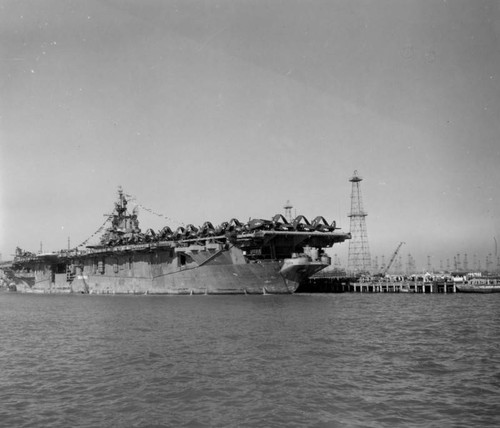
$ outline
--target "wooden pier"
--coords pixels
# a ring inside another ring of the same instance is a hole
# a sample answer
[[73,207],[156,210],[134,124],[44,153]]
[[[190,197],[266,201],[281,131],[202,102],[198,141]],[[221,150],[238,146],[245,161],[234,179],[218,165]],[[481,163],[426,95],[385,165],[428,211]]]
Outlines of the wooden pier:
[[355,282],[349,284],[350,292],[396,293],[456,293],[456,285],[452,282],[441,282],[435,281],[431,282],[415,281],[391,282],[386,282],[383,281],[379,282]]
[[456,293],[456,287],[454,281],[385,281],[387,280],[361,282],[358,278],[317,276],[314,276],[304,283],[300,285],[296,292],[299,293],[342,293],[346,292],[363,293]]
[[352,279],[347,277],[333,277],[315,276],[310,278],[306,281],[300,284],[295,293],[339,293],[346,292],[350,291],[350,283]]

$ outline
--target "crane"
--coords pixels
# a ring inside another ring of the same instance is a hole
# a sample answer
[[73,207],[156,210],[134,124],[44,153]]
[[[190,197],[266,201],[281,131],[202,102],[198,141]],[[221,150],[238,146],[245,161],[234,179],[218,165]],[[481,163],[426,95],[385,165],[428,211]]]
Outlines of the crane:
[[401,241],[393,253],[390,260],[387,265],[380,274],[383,278],[389,270],[397,255],[402,245],[406,243]]

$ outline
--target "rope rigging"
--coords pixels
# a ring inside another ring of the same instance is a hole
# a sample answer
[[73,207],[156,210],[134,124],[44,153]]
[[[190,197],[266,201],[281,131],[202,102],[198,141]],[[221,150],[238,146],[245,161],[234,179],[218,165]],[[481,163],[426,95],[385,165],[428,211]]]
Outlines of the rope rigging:
[[150,208],[146,207],[138,202],[136,197],[132,195],[125,193],[124,195],[126,196],[129,201],[134,201],[134,204],[138,207],[152,214],[162,218],[170,222],[172,222],[182,226],[185,226],[185,224],[169,217],[161,213],[159,213],[155,211]]
[[[152,214],[162,218],[168,221],[173,222],[181,226],[185,226],[185,224],[181,222],[175,220],[163,214],[159,213],[155,211],[150,208],[146,207],[138,202],[136,197],[132,195],[124,193],[124,195],[128,201],[133,201],[136,206]],[[73,249],[77,249],[81,247],[86,245],[90,240],[103,231],[107,223],[113,218],[114,214],[113,213],[108,215],[102,225],[91,235],[81,243]]]
[[102,232],[106,223],[112,219],[113,215],[111,214],[112,215],[108,215],[106,219],[102,225],[90,236],[79,245],[74,248],[75,249],[76,249],[83,246],[96,235]]

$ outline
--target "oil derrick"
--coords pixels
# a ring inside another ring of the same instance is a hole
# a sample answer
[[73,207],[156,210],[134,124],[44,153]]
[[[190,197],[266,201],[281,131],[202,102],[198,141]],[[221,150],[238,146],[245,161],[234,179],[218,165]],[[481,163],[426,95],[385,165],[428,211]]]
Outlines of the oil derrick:
[[403,274],[403,269],[402,258],[400,254],[398,257],[398,261],[396,267],[396,273],[399,274]]
[[416,271],[416,264],[415,260],[411,254],[409,253],[408,252],[407,258],[406,273],[407,275],[411,275],[415,273]]
[[350,275],[355,276],[362,274],[371,274],[371,260],[368,242],[366,223],[365,219],[367,214],[363,209],[360,185],[362,178],[357,175],[357,171],[354,171],[354,175],[348,180],[352,183],[351,202],[351,210],[348,216],[350,219],[350,228],[351,238],[349,242],[348,259],[348,265],[347,269]]
[[341,263],[340,259],[336,253],[334,256],[334,269],[340,269],[341,267]]
[[285,205],[284,204],[285,216],[286,220],[291,223],[292,221],[292,210],[293,206],[291,204],[289,200],[288,199]]
[[383,254],[381,257],[381,261],[380,270],[382,271],[386,271],[386,268],[385,257]]

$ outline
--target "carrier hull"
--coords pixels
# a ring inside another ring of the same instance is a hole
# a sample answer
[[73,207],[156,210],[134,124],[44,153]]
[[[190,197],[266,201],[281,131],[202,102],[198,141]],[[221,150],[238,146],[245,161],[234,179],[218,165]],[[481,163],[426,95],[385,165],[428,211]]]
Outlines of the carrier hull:
[[16,283],[16,291],[39,293],[138,294],[292,294],[299,287],[300,283],[331,263],[324,249],[350,238],[349,234],[338,231],[333,222],[330,226],[323,217],[318,217],[310,224],[304,216],[299,216],[293,223],[289,223],[280,215],[275,216],[272,221],[255,219],[243,224],[234,219],[215,228],[207,221],[200,229],[190,225],[173,231],[167,226],[156,234],[150,229],[144,234],[140,232],[136,213],[130,214],[127,210],[127,200],[121,189],[113,213],[108,217],[111,224],[97,245],[54,253],[34,254],[17,249],[12,271],[19,276],[30,274],[31,283],[19,279]]
[[[320,262],[315,262],[303,257],[299,261],[277,260],[247,261],[240,249],[233,248],[220,252],[215,258],[205,263],[192,261],[183,265],[179,263],[180,257],[170,257],[170,251],[144,252],[126,252],[103,255],[99,253],[88,254],[66,261],[67,273],[54,273],[57,269],[54,258],[33,261],[34,281],[31,286],[18,281],[17,291],[37,293],[128,294],[263,294],[293,294],[302,281],[328,265]],[[208,260],[213,254],[209,251],[200,251],[196,257]],[[181,256],[186,257],[184,251]]]
[[[204,266],[171,273],[163,274],[150,278],[138,278],[100,277],[96,275],[82,276],[81,280],[86,282],[88,292],[92,294],[158,294],[173,295],[234,294],[289,294],[294,292],[299,284],[288,280],[279,275],[280,267],[278,262],[267,262],[269,263],[225,266]],[[81,286],[75,290],[82,290]]]
[[225,248],[220,244],[222,248],[212,247],[205,249],[186,247],[180,249],[160,246],[136,249],[128,247],[115,249],[115,251],[95,251],[70,257],[54,256],[39,256],[23,263],[24,267],[30,266],[35,275],[30,285],[19,279],[16,291],[32,293],[130,294],[198,295],[203,294],[290,294],[295,292],[300,283],[321,269],[325,268],[328,264],[305,257],[281,260],[249,260],[238,247]]

